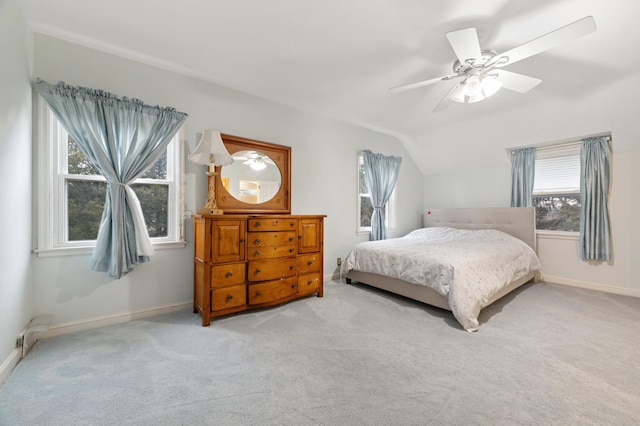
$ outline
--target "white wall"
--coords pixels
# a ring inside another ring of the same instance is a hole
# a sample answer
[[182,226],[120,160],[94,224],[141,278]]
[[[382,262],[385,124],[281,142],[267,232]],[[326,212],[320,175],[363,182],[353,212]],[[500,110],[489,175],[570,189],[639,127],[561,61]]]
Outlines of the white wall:
[[[640,273],[640,228],[637,224],[637,212],[640,203],[637,196],[637,189],[640,185],[640,173],[637,166],[640,162],[640,151],[614,152],[612,159],[612,184],[610,196],[610,213],[613,254],[613,259],[610,263],[584,262],[579,259],[577,239],[561,239],[545,237],[538,237],[537,246],[546,281],[594,289],[640,297],[640,281],[637,277]],[[424,208],[467,207],[508,207],[510,200],[510,167],[505,154],[505,164],[501,166],[440,175],[425,176]],[[618,133],[612,132],[614,151]],[[621,138],[627,137],[624,133],[619,133]],[[576,128],[576,135],[581,131]]]
[[33,296],[32,281],[29,268],[30,256],[32,174],[31,139],[30,35],[24,17],[13,0],[1,0],[0,5],[0,102],[0,283],[0,382],[16,361],[14,349],[16,336],[28,323],[32,316]]
[[[173,107],[188,114],[186,153],[194,150],[196,133],[206,129],[214,129],[229,134],[292,146],[292,214],[326,214],[325,231],[325,274],[330,275],[336,271],[335,258],[344,256],[356,242],[368,239],[368,235],[356,235],[357,152],[365,148],[388,155],[401,155],[404,159],[398,183],[398,200],[401,205],[398,234],[403,234],[420,225],[423,188],[423,177],[402,146],[395,139],[381,134],[310,114],[232,90],[42,35],[35,34],[34,39],[34,76],[52,83],[62,80],[70,84],[106,90],[122,96],[137,97],[147,103]],[[78,323],[117,315],[192,302],[193,246],[192,219],[186,221],[188,245],[186,249],[158,250],[150,262],[138,266],[132,273],[117,281],[110,280],[105,274],[88,271],[89,256],[38,258],[33,261],[35,280],[35,314],[54,314],[53,327]],[[205,168],[186,162],[186,207],[192,212],[204,205],[206,194]]]

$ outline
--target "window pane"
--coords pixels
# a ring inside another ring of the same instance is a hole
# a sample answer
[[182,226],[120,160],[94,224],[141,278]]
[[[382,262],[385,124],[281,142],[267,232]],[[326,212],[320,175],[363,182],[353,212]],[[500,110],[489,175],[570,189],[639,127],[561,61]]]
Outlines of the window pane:
[[366,184],[364,166],[362,162],[360,162],[359,165],[359,194],[368,194],[368,188]]
[[366,196],[360,196],[360,227],[371,227],[371,217],[373,209],[370,197]]
[[76,143],[72,137],[68,136],[67,146],[68,152],[68,174],[89,175],[101,175],[98,169],[90,163],[86,156],[80,151]]
[[162,155],[151,168],[142,175],[141,178],[158,179],[167,180],[167,152],[166,148]]
[[164,237],[168,236],[168,209],[169,189],[167,185],[155,184],[136,184],[131,185],[139,199],[142,209],[150,238],[159,237]]
[[533,195],[533,205],[536,211],[536,228],[540,230],[565,231],[579,232],[581,204],[580,194],[557,194]]
[[66,182],[67,191],[68,227],[68,241],[96,240],[103,210],[106,194],[106,182],[100,182],[68,179]]

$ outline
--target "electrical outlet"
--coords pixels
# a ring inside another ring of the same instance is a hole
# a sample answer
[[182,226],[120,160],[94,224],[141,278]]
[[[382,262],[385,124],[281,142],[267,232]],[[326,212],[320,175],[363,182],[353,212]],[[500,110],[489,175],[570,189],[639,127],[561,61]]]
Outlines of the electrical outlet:
[[342,260],[339,256],[337,259],[337,266],[341,266],[342,262]]
[[16,344],[15,348],[17,349],[21,349],[23,347],[24,341],[24,336],[18,336],[16,339]]

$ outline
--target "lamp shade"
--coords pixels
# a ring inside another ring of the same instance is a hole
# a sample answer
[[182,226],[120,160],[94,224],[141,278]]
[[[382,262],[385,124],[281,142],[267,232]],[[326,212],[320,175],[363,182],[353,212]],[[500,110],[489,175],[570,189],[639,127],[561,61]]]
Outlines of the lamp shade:
[[207,165],[212,163],[218,166],[225,166],[233,163],[233,159],[227,150],[224,144],[220,133],[212,130],[204,130],[201,138],[194,152],[189,155],[188,159],[194,163]]

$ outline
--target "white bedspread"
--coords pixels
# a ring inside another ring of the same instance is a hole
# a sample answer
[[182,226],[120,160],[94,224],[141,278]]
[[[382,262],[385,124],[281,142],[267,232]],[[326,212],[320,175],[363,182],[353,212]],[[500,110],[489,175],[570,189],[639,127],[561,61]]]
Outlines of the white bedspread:
[[540,262],[534,250],[521,240],[497,230],[465,230],[437,227],[416,230],[401,238],[359,243],[352,250],[342,264],[342,273],[354,270],[388,276],[419,285],[429,286],[447,299],[454,315],[464,328],[469,331],[477,331],[479,311],[488,304],[489,299],[507,285],[531,272],[540,270]]

